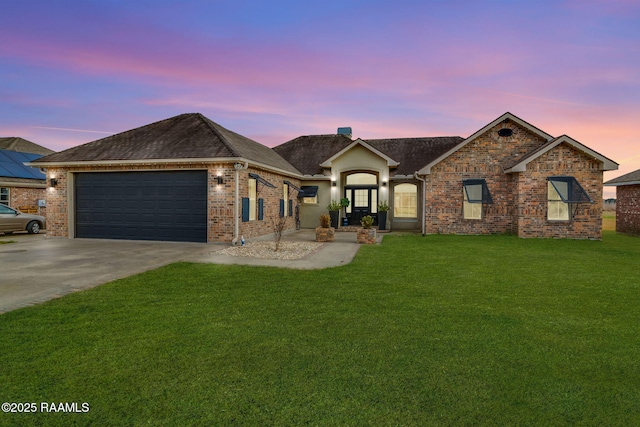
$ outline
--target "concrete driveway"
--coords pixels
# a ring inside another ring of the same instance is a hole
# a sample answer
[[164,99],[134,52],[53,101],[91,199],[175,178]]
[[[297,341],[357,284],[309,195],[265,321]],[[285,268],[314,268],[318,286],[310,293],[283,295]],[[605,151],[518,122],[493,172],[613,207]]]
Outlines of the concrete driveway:
[[16,243],[0,244],[0,313],[42,302],[79,290],[86,289],[114,280],[156,268],[175,261],[200,259],[205,255],[222,248],[224,246],[199,243],[192,243],[79,239],[47,238],[43,235],[16,234],[11,236],[3,236],[2,240],[12,240]]
[[[216,244],[86,239],[47,238],[43,235],[16,234],[9,236],[0,236],[1,240],[11,240],[16,243],[0,244],[0,314],[23,307],[43,302],[73,292],[97,286],[104,283],[156,268],[178,261],[225,264],[236,264],[301,269],[319,269],[346,265],[353,259],[360,245],[355,243],[355,233],[336,233],[336,241],[325,245],[304,258],[292,260],[263,259],[222,255],[215,252],[230,246],[226,244]],[[284,235],[282,240],[303,241],[315,241],[315,230],[301,230]]]

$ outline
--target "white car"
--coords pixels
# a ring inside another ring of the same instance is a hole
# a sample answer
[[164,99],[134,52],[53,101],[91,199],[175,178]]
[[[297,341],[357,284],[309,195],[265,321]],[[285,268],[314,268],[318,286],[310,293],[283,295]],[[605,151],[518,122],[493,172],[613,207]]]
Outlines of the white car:
[[45,227],[45,219],[43,216],[30,214],[26,214],[2,204],[0,204],[0,233],[10,234],[19,231],[26,231],[30,234],[36,234]]

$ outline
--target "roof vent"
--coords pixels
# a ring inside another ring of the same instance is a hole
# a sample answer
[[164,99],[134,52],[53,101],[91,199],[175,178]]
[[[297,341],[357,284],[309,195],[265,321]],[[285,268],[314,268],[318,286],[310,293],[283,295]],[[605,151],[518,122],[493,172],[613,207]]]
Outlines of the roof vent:
[[339,127],[337,130],[337,134],[340,135],[344,135],[348,137],[348,138],[352,138],[352,128],[350,127]]

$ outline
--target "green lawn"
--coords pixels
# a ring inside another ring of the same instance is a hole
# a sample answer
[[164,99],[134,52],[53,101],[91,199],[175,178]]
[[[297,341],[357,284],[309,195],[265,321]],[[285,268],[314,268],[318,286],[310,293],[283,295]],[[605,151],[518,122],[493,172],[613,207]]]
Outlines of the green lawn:
[[606,232],[603,241],[521,239],[511,236],[386,236],[382,245],[362,247],[351,265],[319,271],[296,271],[272,268],[178,263],[40,305],[0,315],[0,402],[61,402],[89,403],[89,413],[0,414],[0,425],[374,425],[561,425],[640,425],[640,239]]

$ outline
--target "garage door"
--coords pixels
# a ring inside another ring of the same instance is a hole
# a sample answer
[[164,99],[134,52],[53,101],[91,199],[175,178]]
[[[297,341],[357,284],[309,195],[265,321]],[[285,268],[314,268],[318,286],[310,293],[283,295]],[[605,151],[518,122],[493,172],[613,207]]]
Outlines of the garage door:
[[75,176],[75,236],[81,238],[91,238],[207,242],[207,171],[163,171],[161,172],[136,172],[80,173]]

